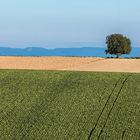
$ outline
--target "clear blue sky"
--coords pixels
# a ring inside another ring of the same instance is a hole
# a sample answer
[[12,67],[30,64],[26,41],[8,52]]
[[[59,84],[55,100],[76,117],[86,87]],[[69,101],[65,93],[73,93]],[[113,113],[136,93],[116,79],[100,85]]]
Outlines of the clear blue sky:
[[62,42],[60,43],[67,42],[104,42],[106,35],[113,33],[120,33],[124,34],[128,36],[135,42],[140,42],[140,0],[3,0],[0,4],[0,46],[23,47],[33,46],[44,47],[49,47],[48,44]]

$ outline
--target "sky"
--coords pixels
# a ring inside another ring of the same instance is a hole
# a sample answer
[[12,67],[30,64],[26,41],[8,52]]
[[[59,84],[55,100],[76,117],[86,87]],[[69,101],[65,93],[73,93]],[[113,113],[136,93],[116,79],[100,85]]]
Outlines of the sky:
[[120,33],[125,35],[132,39],[132,43],[140,45],[140,0],[79,0],[0,0],[0,46],[11,47],[37,47],[56,48],[61,46],[65,47],[72,46],[69,44],[80,43],[101,43],[105,42],[106,36],[113,33]]

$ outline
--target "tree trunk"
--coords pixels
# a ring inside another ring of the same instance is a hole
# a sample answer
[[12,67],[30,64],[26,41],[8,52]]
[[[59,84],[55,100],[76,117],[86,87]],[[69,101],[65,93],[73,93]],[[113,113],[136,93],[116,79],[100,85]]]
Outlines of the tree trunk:
[[117,60],[119,58],[120,54],[118,52],[116,55]]

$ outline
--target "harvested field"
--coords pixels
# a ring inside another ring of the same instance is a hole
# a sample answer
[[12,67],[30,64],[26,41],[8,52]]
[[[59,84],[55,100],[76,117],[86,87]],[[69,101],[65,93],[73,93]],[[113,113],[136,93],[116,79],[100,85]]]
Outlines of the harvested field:
[[139,73],[140,71],[140,59],[107,59],[103,58],[85,57],[0,57],[0,68],[3,69],[25,69],[44,70],[58,70],[85,71],[96,71],[115,72],[134,72]]

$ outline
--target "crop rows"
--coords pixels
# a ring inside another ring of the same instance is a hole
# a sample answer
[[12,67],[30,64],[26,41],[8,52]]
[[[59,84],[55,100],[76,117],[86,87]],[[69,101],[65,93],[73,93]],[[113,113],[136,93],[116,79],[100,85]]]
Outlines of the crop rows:
[[107,73],[79,72],[40,71],[9,70],[1,70],[0,75],[0,139],[8,140],[15,139],[25,139],[66,140],[103,140],[116,139],[120,140],[139,139],[140,135],[139,131],[140,125],[140,118],[139,120],[140,112],[139,108],[140,96],[140,89],[139,85],[140,81],[140,74]]

